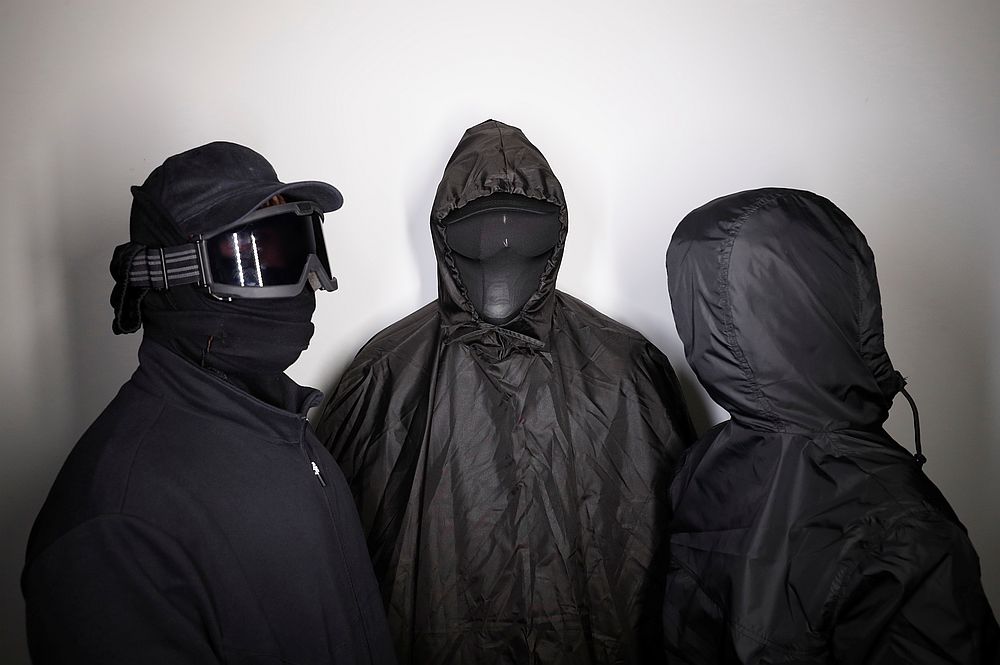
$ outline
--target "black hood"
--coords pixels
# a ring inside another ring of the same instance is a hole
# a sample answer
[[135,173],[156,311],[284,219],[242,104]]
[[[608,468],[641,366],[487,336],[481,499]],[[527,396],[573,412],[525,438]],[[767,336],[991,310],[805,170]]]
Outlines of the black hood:
[[863,234],[846,215],[827,199],[806,191],[768,188],[721,197],[693,211],[677,227],[667,253],[667,271],[674,318],[690,365],[711,396],[743,426],[768,431],[827,431],[836,429],[881,427],[887,416],[893,397],[905,383],[894,369],[884,346],[881,306],[873,255]]
[[481,318],[469,298],[445,239],[444,220],[451,213],[478,199],[495,194],[514,194],[550,203],[559,207],[560,237],[540,279],[537,290],[528,300],[518,315],[502,327],[546,342],[550,330],[555,297],[555,285],[568,227],[568,214],[562,188],[542,153],[527,139],[521,130],[494,120],[488,120],[467,130],[447,164],[435,197],[431,217],[431,229],[438,266],[439,288],[439,305],[445,326],[481,322]]

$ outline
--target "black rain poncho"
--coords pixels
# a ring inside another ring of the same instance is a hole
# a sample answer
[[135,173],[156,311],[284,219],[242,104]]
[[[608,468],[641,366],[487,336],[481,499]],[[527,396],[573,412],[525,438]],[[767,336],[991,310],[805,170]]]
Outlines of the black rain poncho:
[[675,512],[670,531],[671,565],[664,606],[668,662],[702,665],[740,663],[998,664],[997,626],[982,589],[977,556],[960,522],[911,454],[894,442],[882,428],[893,398],[904,384],[884,349],[881,307],[872,252],[858,228],[832,202],[808,192],[768,188],[724,197],[693,211],[677,227],[666,258],[673,313],[691,366],[709,393],[733,418],[708,432],[687,452],[671,491]]
[[[668,514],[667,489],[676,457],[693,435],[674,374],[665,356],[642,336],[554,288],[568,223],[562,188],[542,155],[517,129],[490,120],[467,131],[446,168],[432,209],[431,230],[438,262],[439,298],[378,334],[359,352],[323,411],[317,431],[347,475],[358,504],[400,659],[412,663],[573,663],[631,663],[660,648],[659,619]],[[447,245],[442,220],[455,209],[494,193],[515,193],[559,205],[561,234],[536,291],[515,319],[501,328],[483,322],[467,297]]]

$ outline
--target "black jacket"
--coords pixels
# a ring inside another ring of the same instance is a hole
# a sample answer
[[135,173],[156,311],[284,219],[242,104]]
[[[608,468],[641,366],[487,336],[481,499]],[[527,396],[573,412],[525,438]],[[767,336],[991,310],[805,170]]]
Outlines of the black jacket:
[[859,229],[828,200],[804,191],[766,189],[724,197],[695,210],[679,224],[666,254],[671,300],[688,361],[709,393],[733,418],[708,432],[687,454],[671,491],[676,512],[670,529],[671,567],[664,607],[669,662],[708,665],[724,663],[998,664],[997,625],[981,587],[978,558],[960,522],[911,454],[895,443],[882,428],[893,398],[904,384],[884,349],[880,299],[872,253]]
[[[490,120],[467,131],[448,164],[434,204],[430,226],[438,261],[439,299],[379,333],[360,351],[325,408],[317,430],[346,474],[356,497],[401,660],[416,663],[632,663],[659,645],[659,602],[665,558],[662,547],[668,513],[666,489],[676,456],[692,437],[686,409],[668,360],[647,339],[554,288],[568,222],[562,190],[541,153],[516,129]],[[481,321],[465,292],[445,241],[442,220],[457,207],[497,192],[518,194],[554,203],[561,209],[561,238],[534,294],[516,319],[500,328]]]
[[340,471],[314,437],[304,414],[321,396],[286,379],[288,411],[263,403],[147,338],[140,347],[140,367],[72,451],[56,481],[31,533],[22,581],[32,657],[38,663],[204,663],[361,664],[394,662],[380,599],[351,495]]

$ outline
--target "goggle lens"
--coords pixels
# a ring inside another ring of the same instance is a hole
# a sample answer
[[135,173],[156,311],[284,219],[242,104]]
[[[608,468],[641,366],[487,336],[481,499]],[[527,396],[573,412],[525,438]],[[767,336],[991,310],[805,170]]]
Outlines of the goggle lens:
[[329,275],[329,264],[323,243],[319,214],[305,215],[286,213],[253,221],[205,240],[209,265],[214,283],[238,287],[260,287],[292,285],[299,283],[310,255],[317,254]]

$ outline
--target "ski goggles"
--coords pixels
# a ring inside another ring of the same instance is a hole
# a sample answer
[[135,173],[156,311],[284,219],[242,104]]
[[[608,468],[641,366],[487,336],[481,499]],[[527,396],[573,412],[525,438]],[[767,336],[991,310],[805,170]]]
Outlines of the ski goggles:
[[207,288],[210,294],[221,299],[244,298],[274,298],[293,297],[302,292],[307,282],[316,290],[335,291],[337,283],[331,272],[322,232],[323,211],[313,202],[293,202],[256,210],[233,223],[209,234],[199,235],[194,243],[164,248],[148,248],[137,253],[129,268],[129,280],[132,286],[164,289],[183,284],[194,284]]

